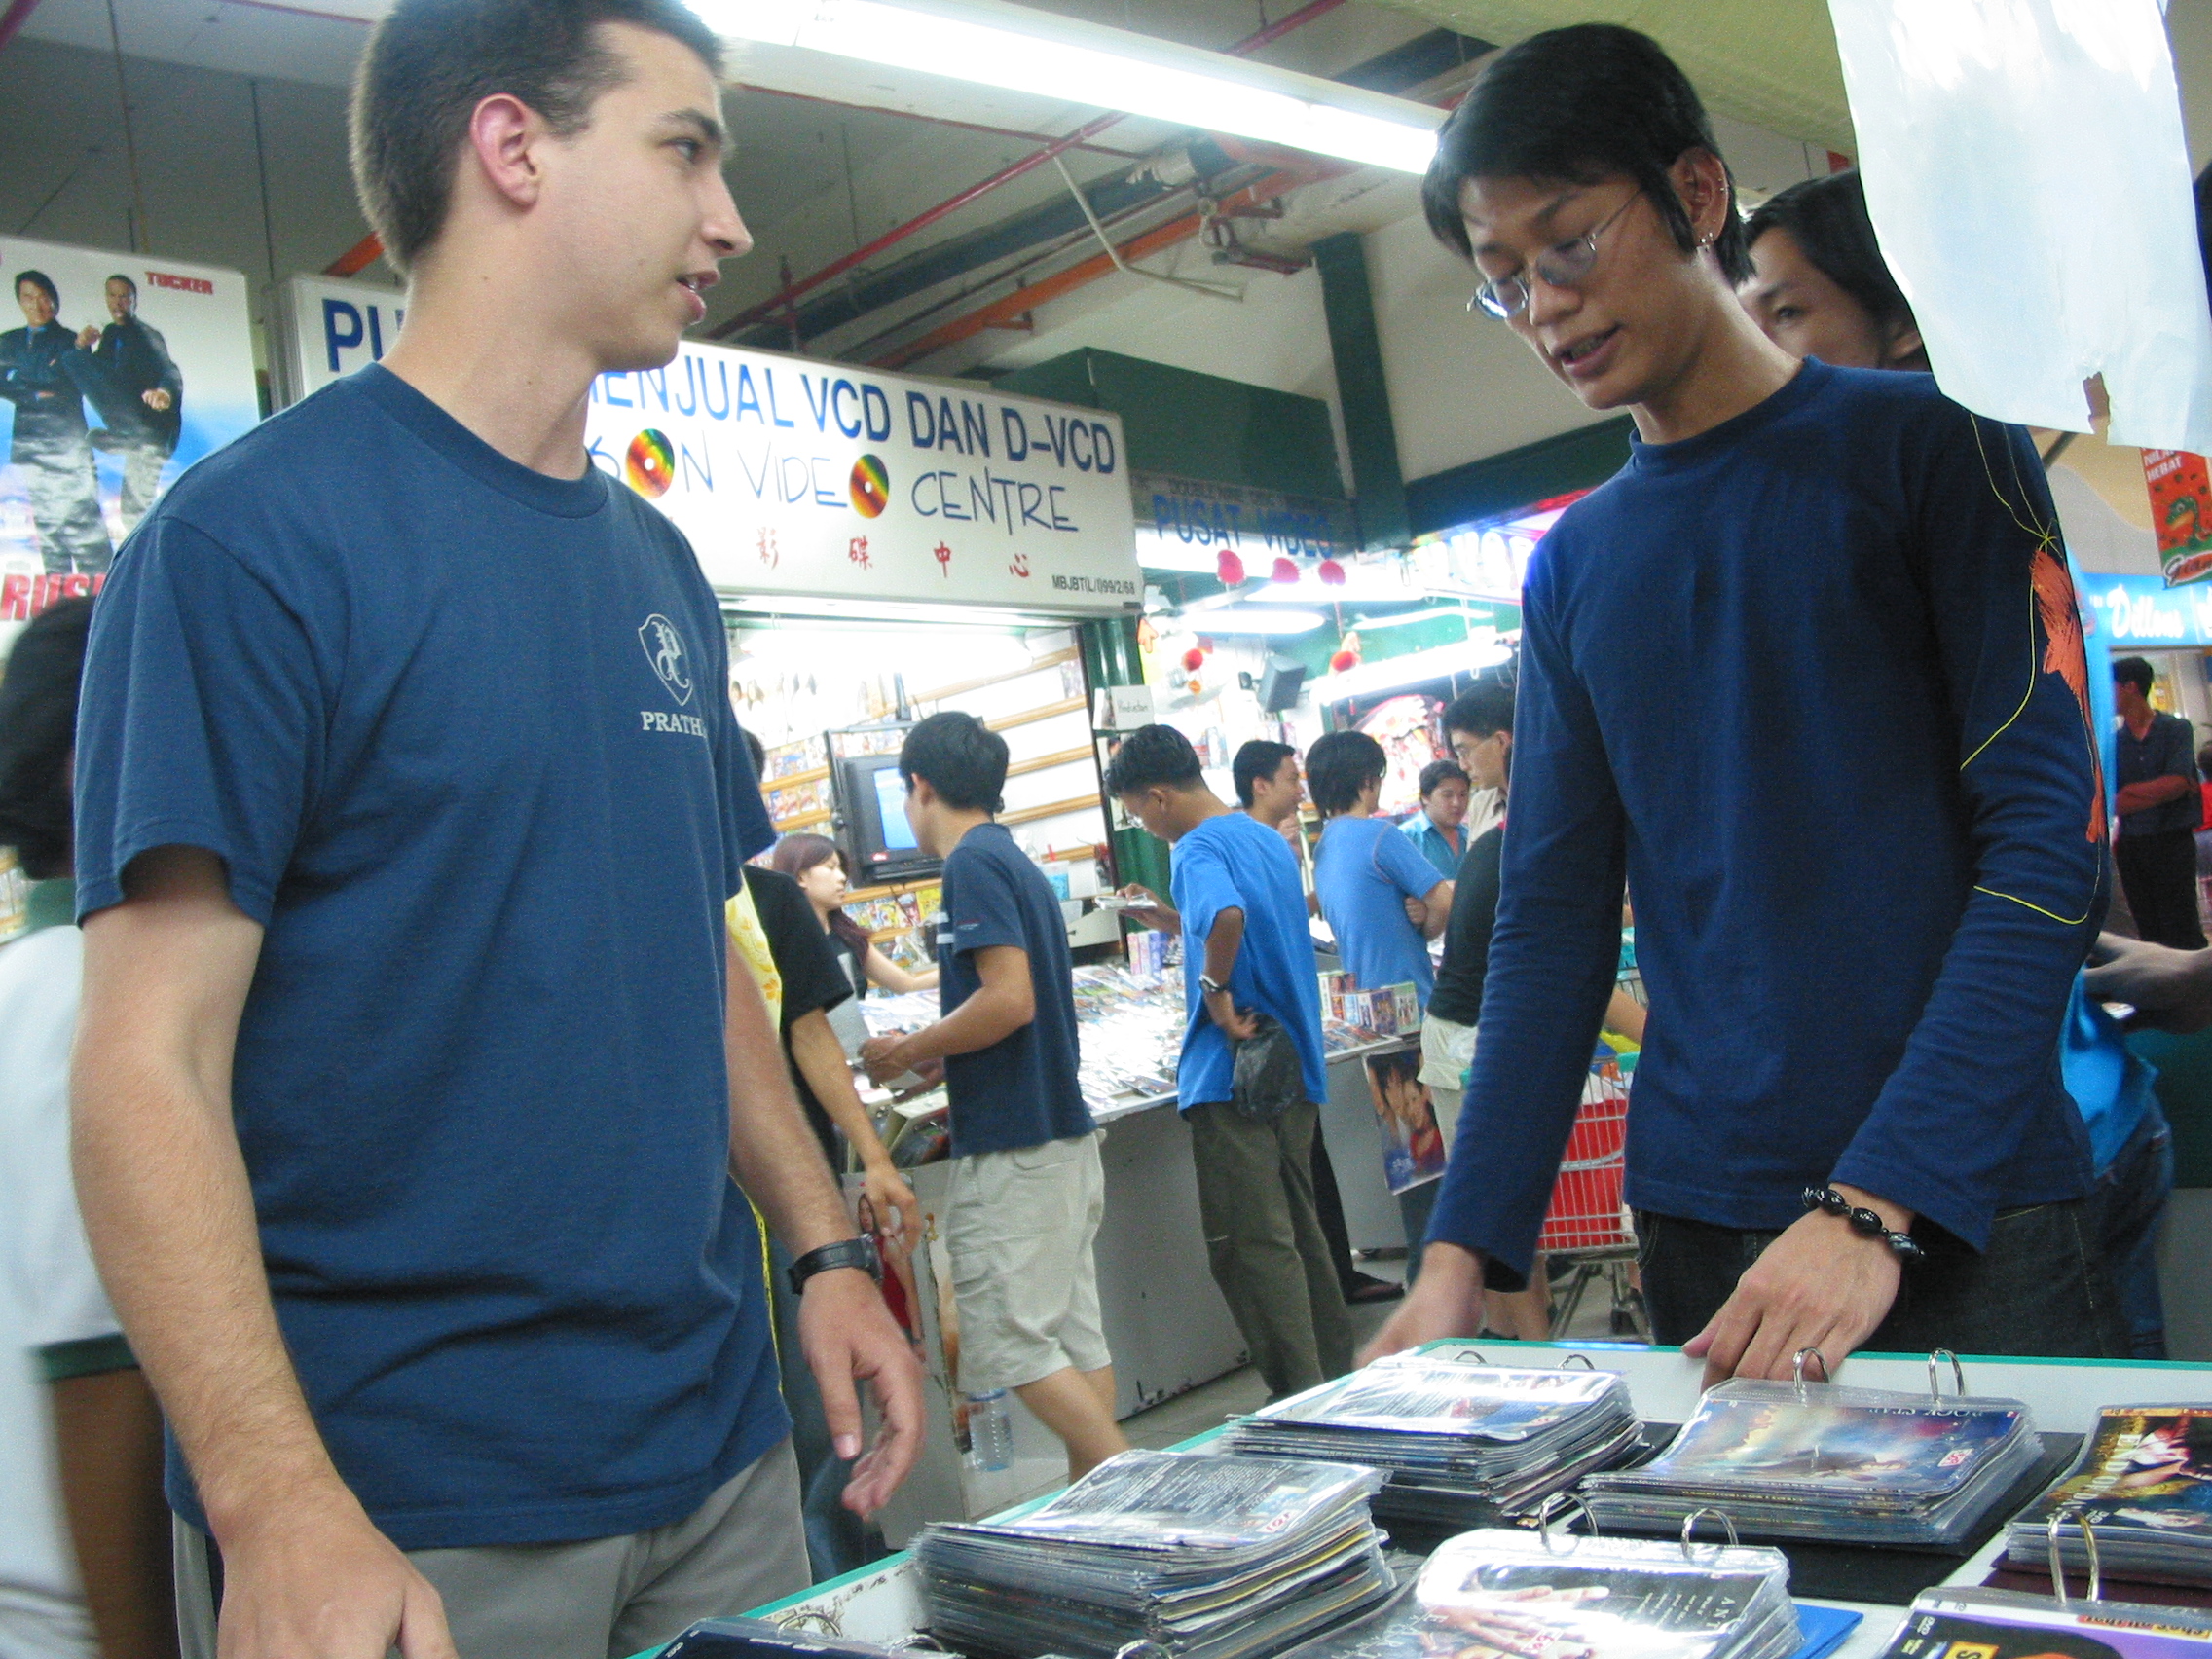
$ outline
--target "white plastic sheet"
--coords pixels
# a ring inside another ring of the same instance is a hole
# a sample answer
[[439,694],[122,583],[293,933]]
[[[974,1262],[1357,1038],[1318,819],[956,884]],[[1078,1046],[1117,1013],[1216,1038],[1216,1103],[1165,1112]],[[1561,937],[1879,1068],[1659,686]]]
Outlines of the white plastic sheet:
[[1887,259],[1913,307],[1940,386],[1957,401],[1990,418],[2051,428],[2091,429],[2083,380],[2104,374],[2115,443],[2212,453],[2212,322],[2194,227],[2192,181],[2173,67],[2157,0],[1829,0],[1872,219]]

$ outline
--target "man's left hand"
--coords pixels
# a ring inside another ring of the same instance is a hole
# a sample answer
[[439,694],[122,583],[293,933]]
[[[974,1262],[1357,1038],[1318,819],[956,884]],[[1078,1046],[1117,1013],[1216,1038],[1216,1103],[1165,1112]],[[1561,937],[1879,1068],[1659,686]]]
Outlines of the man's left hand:
[[165,388],[155,387],[141,393],[142,401],[157,411],[167,411],[172,405],[172,395]]
[[[841,1458],[859,1458],[842,1497],[847,1508],[864,1517],[881,1510],[918,1459],[925,1432],[921,1366],[870,1277],[855,1269],[835,1269],[816,1274],[806,1283],[799,1309],[799,1343],[819,1386],[833,1449]],[[862,1417],[856,1382],[871,1382],[881,1425],[873,1446],[862,1455]]]
[[81,329],[76,339],[77,350],[90,350],[96,345],[100,337],[99,327],[88,325]]
[[[1856,1233],[1845,1218],[1813,1210],[1780,1235],[1742,1275],[1735,1290],[1706,1328],[1682,1348],[1687,1356],[1706,1359],[1705,1387],[1733,1376],[1787,1381],[1793,1379],[1795,1355],[1806,1348],[1820,1350],[1822,1379],[1869,1337],[1891,1310],[1900,1284],[1901,1263],[1885,1240]],[[1853,1205],[1875,1209],[1894,1232],[1908,1229],[1911,1214],[1854,1188],[1838,1188]]]
[[1405,912],[1410,923],[1418,929],[1425,930],[1428,919],[1427,907],[1424,900],[1409,897],[1402,901]]

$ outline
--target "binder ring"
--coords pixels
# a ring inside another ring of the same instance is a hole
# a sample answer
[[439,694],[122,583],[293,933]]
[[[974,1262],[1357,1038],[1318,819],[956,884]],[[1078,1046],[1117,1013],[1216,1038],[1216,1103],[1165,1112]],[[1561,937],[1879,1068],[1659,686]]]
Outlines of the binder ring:
[[2087,1560],[2087,1583],[2085,1600],[2092,1602],[2102,1601],[2101,1562],[2093,1526],[2079,1504],[2070,1502],[2055,1509],[2046,1526],[2046,1552],[2054,1598],[2062,1610],[2069,1606],[2061,1546],[2061,1525],[2069,1515],[2074,1517],[2083,1534]]
[[1740,1541],[1737,1529],[1731,1517],[1722,1509],[1715,1506],[1704,1506],[1690,1512],[1683,1520],[1680,1536],[1681,1546],[1685,1559],[1695,1562],[1693,1534],[1697,1523],[1702,1517],[1711,1516],[1716,1519],[1724,1529],[1730,1546],[1737,1546]]
[[1793,1357],[1793,1382],[1801,1392],[1806,1383],[1805,1371],[1808,1359],[1820,1362],[1821,1380],[1824,1383],[1833,1381],[1824,1353],[1817,1347],[1808,1347],[1796,1351]]
[[839,1621],[832,1613],[809,1610],[791,1610],[772,1621],[781,1629],[795,1634],[813,1634],[841,1640],[845,1636]]
[[1167,1659],[1167,1648],[1150,1640],[1140,1639],[1130,1641],[1115,1651],[1114,1659]]
[[1587,1353],[1573,1352],[1564,1356],[1559,1368],[1563,1370],[1570,1368],[1578,1359],[1585,1370],[1594,1372],[1598,1369]]
[[1487,1365],[1491,1363],[1485,1354],[1472,1348],[1457,1348],[1444,1356],[1450,1363],[1460,1364]]
[[1957,1355],[1951,1349],[1939,1347],[1930,1352],[1927,1362],[1932,1400],[1939,1404],[1943,1397],[1939,1385],[1938,1359],[1948,1359],[1953,1372],[1955,1395],[1964,1397],[1966,1390],[1962,1365]]
[[1567,1492],[1555,1492],[1545,1499],[1536,1516],[1539,1538],[1547,1554],[1556,1554],[1554,1522],[1570,1513],[1578,1513],[1592,1536],[1597,1534],[1598,1527],[1594,1516],[1580,1495]]

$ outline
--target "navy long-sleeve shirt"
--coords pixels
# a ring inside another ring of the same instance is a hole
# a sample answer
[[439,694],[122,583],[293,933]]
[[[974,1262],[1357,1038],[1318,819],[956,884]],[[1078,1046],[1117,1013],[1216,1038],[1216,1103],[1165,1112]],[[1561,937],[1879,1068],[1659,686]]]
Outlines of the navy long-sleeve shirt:
[[1632,885],[1651,1020],[1629,1114],[1627,1198],[1635,1206],[1727,1226],[1778,1230],[1797,1219],[1806,1184],[1853,1182],[1981,1247],[1998,1208],[2081,1197],[2090,1184],[2084,1133],[2059,1080],[2057,1039],[2069,986],[2101,916],[2104,828],[2078,616],[2039,460],[2022,432],[1969,416],[1922,375],[1836,370],[1809,360],[1789,385],[1746,414],[1681,443],[1637,446],[1624,472],[1568,510],[1542,543],[1529,572],[1502,891],[1466,1104],[1429,1235],[1486,1253],[1500,1285],[1526,1273],[1615,973],[1623,876]]

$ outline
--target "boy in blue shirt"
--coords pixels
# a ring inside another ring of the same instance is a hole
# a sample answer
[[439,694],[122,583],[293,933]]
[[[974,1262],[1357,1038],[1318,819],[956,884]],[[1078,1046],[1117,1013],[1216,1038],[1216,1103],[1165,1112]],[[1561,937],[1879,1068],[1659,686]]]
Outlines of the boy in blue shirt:
[[[1315,891],[1345,965],[1361,990],[1379,990],[1411,981],[1424,1011],[1435,980],[1426,941],[1442,934],[1451,910],[1454,883],[1441,877],[1412,840],[1375,813],[1388,759],[1377,740],[1356,730],[1328,734],[1313,745],[1307,757],[1308,787],[1326,824],[1314,859]],[[1418,906],[1423,919],[1418,924],[1410,918]]]
[[1634,890],[1650,1022],[1636,1084],[1627,1168],[1656,1336],[1707,1360],[1708,1376],[1789,1377],[1794,1353],[1815,1347],[1831,1366],[1860,1346],[2065,1355],[2120,1351],[2111,1292],[2094,1250],[2086,1136],[2059,1076],[2056,1040],[2071,982],[2103,909],[2106,848],[2080,625],[2038,457],[2025,435],[1960,410],[1925,377],[1801,364],[1763,335],[1733,291],[1751,274],[1730,178],[1692,88],[1652,40],[1624,27],[1584,25],[1535,35],[1493,58],[1444,130],[1423,195],[1432,230],[1476,266],[1476,304],[1513,328],[1589,408],[1631,410],[1638,443],[1623,473],[1566,512],[1528,573],[1501,896],[1466,1103],[1445,1181],[1421,1282],[1377,1344],[1384,1349],[1471,1328],[1486,1270],[1506,1290],[1525,1274],[1614,974],[1624,875]]
[[[1153,724],[1125,736],[1106,773],[1106,788],[1144,828],[1174,847],[1171,896],[1183,932],[1188,1021],[1178,1073],[1178,1101],[1190,1128],[1210,1268],[1272,1398],[1286,1397],[1350,1369],[1350,1320],[1314,1207],[1310,1158],[1327,1087],[1317,977],[1297,862],[1279,834],[1220,800],[1203,782],[1201,763],[1187,738],[1172,727]],[[1264,1042],[1276,1064],[1262,1069],[1257,1062]]]
[[960,1318],[960,1387],[971,1396],[1009,1387],[1066,1445],[1071,1481],[1127,1447],[1115,1419],[1115,1383],[1098,1303],[1093,1245],[1104,1208],[1097,1131],[1081,1092],[1072,967],[1060,905],[1046,878],[993,815],[1000,811],[1009,752],[1004,739],[972,715],[945,711],[914,725],[901,751],[906,816],[922,850],[944,861],[938,944],[941,1019],[918,1032],[876,1038],[864,1045],[861,1056],[879,1081],[941,1061],[950,1105],[951,1185],[945,1235]]
[[1448,879],[1453,879],[1470,841],[1464,828],[1471,794],[1470,776],[1456,759],[1440,757],[1422,768],[1419,776],[1419,809],[1400,826],[1401,832],[1408,836],[1437,871]]

